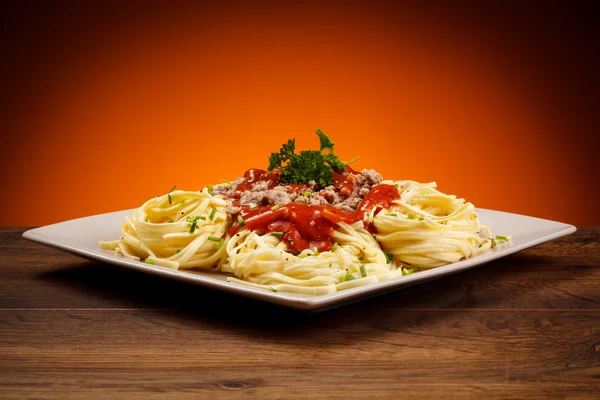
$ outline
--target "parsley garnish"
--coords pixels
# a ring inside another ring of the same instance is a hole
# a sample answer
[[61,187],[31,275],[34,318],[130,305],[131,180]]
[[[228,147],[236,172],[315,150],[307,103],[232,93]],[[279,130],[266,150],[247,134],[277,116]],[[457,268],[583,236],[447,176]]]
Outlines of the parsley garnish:
[[360,268],[360,272],[362,277],[366,277],[367,275],[365,267],[365,265],[361,265]]
[[168,193],[168,201],[171,206],[172,204],[172,198],[170,194],[172,192],[173,192],[177,185],[174,185],[170,191]]
[[197,221],[202,218],[201,216],[189,217],[189,215],[186,219],[186,220],[190,226],[189,234],[193,234],[195,230],[197,227]]
[[284,232],[271,232],[271,236],[279,237],[283,237],[284,236]]
[[[319,137],[320,141],[320,150],[308,150],[302,151],[298,154],[295,153],[295,139],[291,139],[281,146],[280,153],[272,153],[269,158],[269,165],[268,170],[272,170],[276,168],[281,168],[281,180],[283,183],[296,184],[308,183],[313,180],[317,183],[319,187],[325,187],[333,184],[333,171],[340,173],[345,170],[345,165],[333,151],[335,143],[325,134],[317,128],[316,133]],[[329,151],[324,154],[324,150]]]
[[408,214],[408,219],[409,219],[411,220],[416,218],[415,215],[414,215],[411,213]]
[[502,241],[507,241],[508,239],[508,237],[506,236],[501,235],[497,235],[496,238],[497,240]]
[[339,281],[340,283],[353,280],[356,279],[348,270],[345,275],[345,276],[339,278]]
[[356,157],[349,161],[345,162],[342,163],[345,165],[349,165],[353,163],[359,159],[361,157],[357,156]]

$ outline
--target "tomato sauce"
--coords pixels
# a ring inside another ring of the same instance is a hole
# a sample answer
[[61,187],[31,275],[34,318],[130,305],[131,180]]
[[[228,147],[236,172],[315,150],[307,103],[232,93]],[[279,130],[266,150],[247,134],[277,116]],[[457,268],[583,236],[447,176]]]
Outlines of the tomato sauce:
[[[239,215],[244,220],[244,227],[262,234],[277,232],[290,250],[297,252],[310,248],[316,248],[319,252],[331,250],[334,242],[331,236],[335,227],[341,221],[351,224],[363,219],[366,211],[376,207],[375,214],[384,209],[389,209],[393,200],[399,199],[399,193],[395,187],[387,184],[380,184],[372,188],[359,204],[355,212],[348,212],[329,205],[311,205],[292,203],[277,207],[261,206],[255,208],[243,207]],[[280,170],[267,171],[251,169],[244,174],[245,181],[236,187],[236,193],[252,189],[253,184],[260,181],[267,181],[269,188],[279,185]],[[356,194],[359,189],[357,179],[352,169],[346,166],[346,171],[342,173],[334,173],[334,185],[344,199]],[[303,184],[286,186],[288,193],[306,191],[308,186]],[[230,235],[237,233],[241,227],[238,220],[234,218],[234,222],[230,229]],[[371,225],[368,230],[375,230]],[[240,199],[238,194],[235,198]]]
[[[317,248],[319,252],[331,250],[334,243],[330,237],[338,221],[352,223],[357,221],[355,213],[348,213],[327,205],[310,205],[291,203],[275,209],[269,206],[264,206],[251,209],[244,206],[239,215],[244,221],[244,227],[262,234],[277,232],[283,233],[282,239],[290,249],[299,252],[308,248]],[[240,228],[239,222],[234,219],[234,223],[230,229],[230,235],[235,234]]]

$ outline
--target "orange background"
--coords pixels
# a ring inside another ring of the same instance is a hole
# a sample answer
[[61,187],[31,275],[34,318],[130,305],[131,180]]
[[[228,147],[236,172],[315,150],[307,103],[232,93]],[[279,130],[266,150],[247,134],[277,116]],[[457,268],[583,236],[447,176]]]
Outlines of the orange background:
[[168,191],[174,184],[193,191],[222,179],[232,180],[251,167],[266,168],[269,153],[294,136],[300,149],[318,145],[314,129],[320,128],[336,141],[336,151],[344,161],[361,156],[354,169],[373,168],[389,179],[436,180],[441,190],[464,197],[479,207],[510,211],[582,225],[599,225],[597,165],[597,62],[593,59],[593,13],[580,1],[575,9],[567,3],[511,5],[506,2],[462,3],[460,7],[453,2],[403,5],[398,2],[331,3],[288,2],[142,3],[24,3],[3,13],[2,110],[2,187],[0,225],[37,225],[138,206],[148,198]]

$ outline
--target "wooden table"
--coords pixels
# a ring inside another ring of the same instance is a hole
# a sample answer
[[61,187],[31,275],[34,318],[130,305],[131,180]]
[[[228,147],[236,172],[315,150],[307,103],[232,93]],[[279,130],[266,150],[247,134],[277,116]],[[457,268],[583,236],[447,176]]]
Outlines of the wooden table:
[[577,233],[456,275],[322,313],[307,314],[79,258],[20,238],[24,229],[0,228],[0,398],[130,398],[167,397],[185,399],[225,397],[240,398],[438,398],[445,397],[508,398],[538,397],[600,398],[600,228],[581,228]]

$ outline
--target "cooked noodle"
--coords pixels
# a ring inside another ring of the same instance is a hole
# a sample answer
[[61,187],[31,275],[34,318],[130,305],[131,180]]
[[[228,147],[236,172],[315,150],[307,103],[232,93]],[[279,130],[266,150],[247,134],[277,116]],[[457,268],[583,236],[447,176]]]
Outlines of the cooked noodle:
[[[338,222],[330,237],[336,243],[331,250],[320,252],[315,248],[303,250],[299,253],[290,251],[281,237],[241,227],[231,238],[228,233],[233,218],[226,210],[229,201],[219,195],[213,195],[206,188],[199,192],[175,191],[148,201],[123,223],[120,240],[99,243],[99,247],[124,257],[174,269],[187,269],[191,268],[224,272],[234,274],[228,281],[271,290],[316,295],[326,294],[402,276],[420,269],[434,268],[489,252],[494,244],[490,230],[481,224],[472,204],[438,191],[435,183],[424,184],[412,181],[384,181],[389,185],[393,185],[398,189],[399,199],[393,200],[389,209],[374,207],[364,213],[364,219],[351,224]],[[376,233],[371,233],[366,226],[374,226]]]

